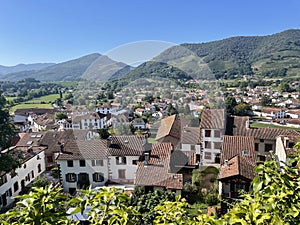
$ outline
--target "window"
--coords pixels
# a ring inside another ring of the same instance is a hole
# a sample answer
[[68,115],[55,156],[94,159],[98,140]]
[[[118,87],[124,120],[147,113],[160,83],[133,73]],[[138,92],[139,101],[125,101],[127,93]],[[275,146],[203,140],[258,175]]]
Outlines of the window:
[[103,166],[103,160],[91,160],[92,164],[92,166]]
[[273,149],[273,145],[271,144],[265,144],[265,151],[268,152],[266,151],[271,151]]
[[34,171],[32,169],[31,174],[32,178],[34,178],[35,174],[34,176]]
[[15,182],[14,185],[14,192],[18,191],[19,187],[18,182]]
[[221,142],[214,142],[214,149],[221,149]]
[[104,181],[104,177],[102,173],[94,173],[93,176],[93,181],[96,182],[103,182]]
[[132,165],[137,165],[138,160],[132,160]]
[[6,196],[9,197],[13,196],[12,195],[12,189],[10,187],[6,192]]
[[47,159],[48,164],[49,163],[53,163],[53,158],[50,154],[50,157],[48,154]]
[[259,151],[259,143],[255,143],[255,151]]
[[220,136],[220,130],[214,130],[214,137],[215,137],[219,138]]
[[251,153],[247,150],[242,150],[242,155],[245,156],[249,156],[250,154]]
[[69,182],[76,182],[77,180],[76,174],[74,173],[70,173],[66,174],[66,181]]
[[116,164],[119,165],[125,165],[126,163],[126,157],[116,157]]
[[195,145],[191,145],[191,150],[194,151],[195,151]]
[[260,139],[260,142],[264,142],[264,139]]
[[211,137],[211,130],[205,130],[205,137]]
[[79,160],[79,163],[80,167],[85,167],[86,165],[85,164],[85,160]]
[[71,195],[75,195],[76,193],[76,188],[69,188],[69,192]]
[[211,152],[205,152],[205,157],[204,155],[205,159],[207,159],[211,160],[212,155]]
[[205,141],[205,148],[210,149],[211,149],[211,142],[209,141]]
[[0,177],[0,186],[5,183],[7,182],[7,178],[5,173],[4,175]]
[[119,179],[125,179],[125,169],[122,169],[118,170],[118,173]]
[[38,173],[42,172],[41,171],[41,164],[38,164],[37,169],[38,167]]
[[73,167],[74,165],[73,164],[73,160],[67,160],[67,167]]

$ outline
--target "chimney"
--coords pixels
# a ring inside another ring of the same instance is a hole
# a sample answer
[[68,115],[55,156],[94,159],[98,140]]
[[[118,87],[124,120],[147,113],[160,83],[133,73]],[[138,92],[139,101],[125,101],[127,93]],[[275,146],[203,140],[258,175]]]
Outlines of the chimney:
[[245,124],[246,129],[249,129],[250,128],[250,124],[249,120],[250,119],[246,120],[246,126]]
[[144,153],[145,159],[144,164],[147,165],[149,164],[150,156],[151,155],[147,152]]
[[110,147],[111,146],[112,136],[109,136],[107,139],[107,147]]
[[224,164],[226,168],[227,167],[229,166],[228,161],[228,160],[224,160]]

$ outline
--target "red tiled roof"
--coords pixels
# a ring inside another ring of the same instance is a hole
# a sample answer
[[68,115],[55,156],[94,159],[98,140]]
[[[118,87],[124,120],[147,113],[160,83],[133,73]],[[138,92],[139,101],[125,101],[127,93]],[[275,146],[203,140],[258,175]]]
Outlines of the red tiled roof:
[[223,109],[206,109],[204,110],[203,110],[201,118],[200,127],[202,129],[224,129],[225,125],[225,110]]
[[186,144],[191,144],[195,145],[199,144],[200,132],[200,131],[199,127],[184,127],[182,130],[181,139],[181,143]]
[[30,133],[23,133],[20,135],[21,139],[16,143],[16,146],[39,146],[41,145],[41,141],[43,137],[43,135],[47,132],[34,132]]
[[111,142],[109,145],[109,155],[116,156],[138,156],[142,155],[143,151],[143,145],[146,141],[144,136],[143,135],[139,136],[133,135],[129,135],[125,136],[112,136],[111,138]]
[[154,144],[152,150],[150,159],[148,163],[144,163],[142,162],[138,163],[138,167],[136,173],[135,185],[150,186],[154,186],[165,187],[168,189],[182,189],[183,185],[183,178],[182,174],[169,173],[170,155],[171,155],[172,147],[171,143],[163,143],[159,144]]
[[254,142],[254,138],[249,136],[248,137],[242,136],[228,136],[224,135],[223,138],[222,148],[221,155],[221,164],[220,171],[218,179],[222,179],[238,175],[250,180],[254,178],[254,174],[253,170],[256,164],[256,158]]
[[181,122],[179,116],[176,114],[165,118],[161,120],[161,123],[156,136],[156,140],[159,140],[167,136],[171,136],[175,138],[180,139],[181,131]]

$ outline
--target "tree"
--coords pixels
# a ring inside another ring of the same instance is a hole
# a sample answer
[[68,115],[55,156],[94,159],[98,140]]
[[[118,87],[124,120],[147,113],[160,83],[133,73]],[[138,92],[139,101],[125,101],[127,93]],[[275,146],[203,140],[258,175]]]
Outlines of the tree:
[[263,107],[268,106],[272,103],[272,101],[268,96],[264,95],[263,95],[261,99],[261,106],[265,106]]
[[19,201],[18,200],[16,207],[8,211],[8,213],[2,214],[0,216],[0,223],[4,225],[30,224],[35,225],[60,224],[75,224],[73,220],[68,219],[66,211],[68,209],[65,207],[69,200],[69,198],[61,193],[62,188],[55,188],[51,185],[44,188],[43,187],[39,188],[33,187],[31,193],[16,197]]
[[118,189],[114,187],[108,188],[109,187],[104,187],[98,190],[93,190],[90,188],[87,190],[81,190],[82,195],[83,193],[83,198],[77,197],[72,199],[71,203],[77,205],[76,209],[71,213],[73,214],[79,212],[83,213],[86,208],[90,209],[88,213],[90,217],[89,222],[94,225],[111,224],[129,224],[138,224],[139,221],[138,218],[139,213],[133,207],[129,205],[130,197],[126,194]]
[[248,115],[248,111],[251,109],[249,105],[250,104],[248,104],[244,102],[240,102],[240,103],[236,105],[233,109],[234,115],[243,116],[244,116]]
[[136,187],[132,195],[130,204],[135,207],[135,208],[140,214],[140,224],[151,224],[153,220],[159,214],[153,209],[157,206],[163,204],[163,202],[170,201],[174,201],[175,199],[175,194],[173,193],[156,190],[154,192],[150,192],[146,193],[144,187]]
[[234,114],[234,107],[237,106],[237,103],[235,98],[231,95],[229,95],[226,99],[225,101],[225,105],[227,113],[232,114]]
[[10,119],[9,111],[9,107],[7,104],[5,97],[0,93],[0,150],[3,149],[8,148],[11,144],[12,137],[16,134],[16,130],[13,124]]
[[56,114],[56,118],[57,120],[68,119],[68,117],[66,113],[62,112],[57,112]]

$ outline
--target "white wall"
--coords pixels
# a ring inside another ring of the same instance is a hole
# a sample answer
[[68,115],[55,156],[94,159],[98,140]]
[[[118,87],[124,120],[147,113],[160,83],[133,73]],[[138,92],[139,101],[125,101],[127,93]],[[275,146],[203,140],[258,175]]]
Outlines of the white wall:
[[[102,186],[107,182],[108,176],[108,170],[107,159],[103,159],[103,166],[92,166],[92,163],[90,159],[86,159],[88,160],[85,160],[86,166],[84,167],[80,167],[79,162],[79,160],[73,160],[73,167],[68,167],[67,164],[67,160],[57,160],[57,162],[60,166],[62,182],[63,188],[65,192],[69,192],[69,188],[77,188],[78,174],[81,173],[85,173],[89,174],[89,177],[90,185],[92,185],[92,188]],[[93,173],[97,173],[95,172],[103,173],[104,177],[104,181],[102,182],[94,182],[93,179]],[[75,182],[67,182],[66,179],[66,174],[68,174],[69,173],[75,173],[77,177],[77,181]]]
[[[0,186],[0,197],[7,191],[8,191],[10,187],[12,191],[12,196],[8,196],[7,199],[7,205],[8,205],[14,202],[13,196],[14,197],[20,194],[21,188],[21,181],[24,180],[25,187],[29,184],[41,174],[45,171],[46,166],[45,165],[45,154],[43,150],[42,152],[31,158],[24,163],[18,168],[15,170],[16,174],[14,177],[11,177],[10,173],[6,173],[7,181],[7,182]],[[14,189],[14,185],[17,181],[18,185],[18,189],[16,192]],[[39,163],[41,166],[41,170],[42,171],[38,172],[38,167]],[[25,178],[29,175],[30,180]],[[32,175],[32,170],[34,174],[34,178]],[[2,208],[2,205],[0,205],[0,208]]]
[[119,176],[118,171],[120,169],[125,169],[125,180],[132,180],[132,182],[133,182],[135,178],[135,174],[137,169],[137,165],[132,164],[133,159],[134,160],[138,160],[139,158],[139,156],[126,156],[126,164],[118,165],[116,163],[116,157],[118,156],[109,156],[109,160],[110,164],[109,169],[111,173],[109,176],[109,178],[115,180],[119,180]]
[[[214,142],[219,142],[221,147],[223,131],[220,130],[220,137],[215,137],[214,132],[217,129],[201,129],[201,137],[203,149],[202,162],[204,164],[208,164],[215,163],[215,155],[220,153],[221,152],[220,148],[218,149],[214,147]],[[211,136],[209,137],[205,137],[205,130],[211,130]],[[205,152],[210,152],[211,154],[211,159],[205,159]],[[206,141],[211,142],[211,148],[205,148],[205,143]]]

